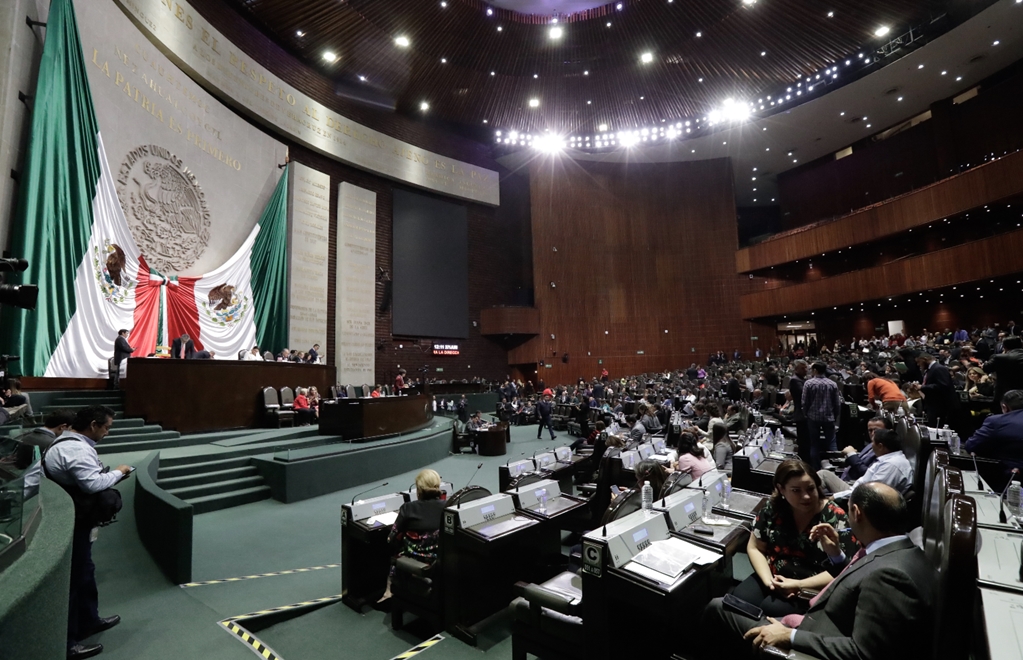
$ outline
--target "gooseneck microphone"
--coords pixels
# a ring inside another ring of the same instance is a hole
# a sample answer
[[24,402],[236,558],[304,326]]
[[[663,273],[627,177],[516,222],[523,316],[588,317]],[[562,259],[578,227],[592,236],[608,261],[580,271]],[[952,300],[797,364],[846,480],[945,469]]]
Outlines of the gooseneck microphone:
[[1004,498],[1008,489],[1011,485],[1015,476],[1019,473],[1019,468],[1013,468],[1010,475],[1008,482],[999,497],[999,505],[1000,509],[999,514],[999,522],[1003,524],[1007,523],[1007,517],[1004,508]]
[[[472,476],[463,489],[464,490],[469,487],[474,479],[479,470],[483,465],[482,461],[478,465]],[[461,503],[461,498],[456,508],[460,509]]]
[[371,492],[388,485],[389,482],[383,482],[383,483],[361,492],[356,495],[352,499],[350,504],[354,505],[354,504],[358,498],[367,493]]
[[975,452],[970,452],[972,459],[977,480],[978,489],[983,490],[983,483],[979,473],[979,469],[977,465],[976,456]]

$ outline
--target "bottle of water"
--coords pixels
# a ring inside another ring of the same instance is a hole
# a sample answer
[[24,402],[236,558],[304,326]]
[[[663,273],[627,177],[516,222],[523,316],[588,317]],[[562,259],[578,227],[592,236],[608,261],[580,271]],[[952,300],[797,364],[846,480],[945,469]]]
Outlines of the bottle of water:
[[539,507],[538,512],[541,514],[546,515],[547,511],[547,491],[545,488],[540,490]]
[[653,493],[651,484],[649,482],[645,482],[642,487],[641,491],[642,505],[642,510],[652,510]]
[[1021,492],[1023,489],[1019,482],[1013,481],[1008,488],[1006,496],[1006,504],[1009,511],[1013,516],[1018,517],[1021,513]]
[[708,489],[704,489],[702,499],[702,515],[704,518],[709,517],[711,513],[709,493],[709,487]]
[[950,453],[955,454],[959,454],[960,450],[960,438],[957,432],[952,431],[949,437],[949,449]]
[[730,496],[732,492],[731,480],[726,478],[724,481],[724,498],[722,504],[722,508],[728,509],[729,507]]
[[772,450],[773,452],[780,453],[784,452],[784,439],[780,428],[776,430],[774,438],[774,444]]

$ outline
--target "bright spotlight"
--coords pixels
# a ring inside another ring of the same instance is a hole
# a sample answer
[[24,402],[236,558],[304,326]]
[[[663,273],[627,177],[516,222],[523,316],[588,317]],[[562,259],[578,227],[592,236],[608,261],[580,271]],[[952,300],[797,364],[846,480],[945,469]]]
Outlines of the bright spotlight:
[[429,104],[425,101],[424,101],[419,104],[419,109],[424,112],[429,110]]
[[333,63],[338,59],[336,54],[331,51],[325,51],[322,56],[323,60],[329,63]]
[[650,52],[646,52],[641,55],[641,62],[645,64],[650,64],[653,60],[653,54]]
[[410,47],[410,41],[407,37],[403,36],[398,36],[400,37],[395,38],[395,44],[400,47],[405,48]]
[[634,132],[623,132],[618,135],[618,139],[621,145],[627,147],[631,147],[639,142],[639,136]]
[[874,35],[877,37],[882,37],[886,35],[890,32],[890,27],[886,26],[880,26],[875,30]]
[[555,26],[550,28],[549,33],[549,39],[558,39],[562,37],[564,33],[563,28],[559,26]]
[[750,112],[749,106],[745,103],[737,102],[733,99],[726,99],[720,108],[713,110],[708,113],[708,121],[712,124],[716,124],[724,122],[739,122],[744,121],[749,118]]
[[603,123],[598,126],[598,130],[601,132],[606,132],[608,129],[608,125],[605,123]]
[[533,98],[528,101],[529,108],[535,108],[539,107],[540,102],[538,98]]
[[532,141],[532,146],[539,151],[546,153],[556,153],[561,151],[565,148],[564,140],[561,136],[555,135],[544,135],[538,137]]

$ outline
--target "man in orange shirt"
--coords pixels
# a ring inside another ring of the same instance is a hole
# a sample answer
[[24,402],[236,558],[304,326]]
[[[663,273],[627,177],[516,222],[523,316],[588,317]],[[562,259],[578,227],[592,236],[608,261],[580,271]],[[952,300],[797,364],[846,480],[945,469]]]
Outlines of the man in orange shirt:
[[907,401],[907,397],[893,381],[868,372],[863,376],[866,380],[866,389],[868,401],[871,408],[877,409],[876,401],[880,401],[882,409],[894,413],[898,408],[902,408],[907,414],[911,414]]

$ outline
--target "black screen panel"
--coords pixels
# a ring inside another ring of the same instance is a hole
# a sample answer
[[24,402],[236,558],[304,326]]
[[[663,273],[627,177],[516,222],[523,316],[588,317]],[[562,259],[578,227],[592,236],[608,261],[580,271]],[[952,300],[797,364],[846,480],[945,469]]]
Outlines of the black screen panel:
[[468,336],[468,257],[467,212],[464,206],[401,190],[395,189],[393,193],[393,297],[392,334],[406,336],[464,338]]

